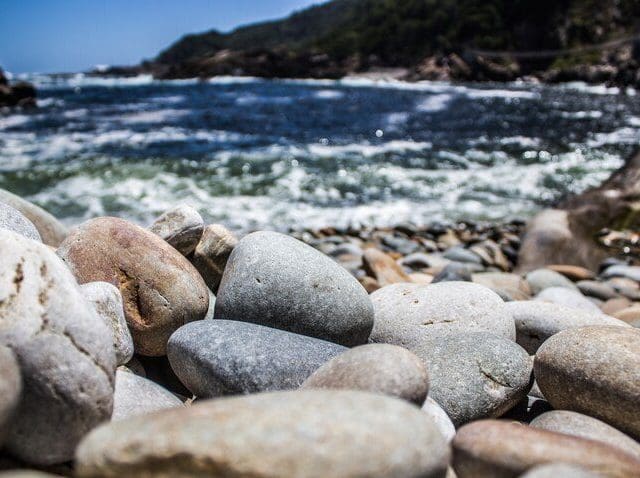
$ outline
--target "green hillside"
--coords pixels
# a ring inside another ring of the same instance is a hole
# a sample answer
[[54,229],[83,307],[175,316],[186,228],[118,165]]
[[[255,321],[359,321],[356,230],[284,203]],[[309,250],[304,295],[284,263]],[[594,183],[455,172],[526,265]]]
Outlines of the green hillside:
[[[271,76],[304,74],[307,69],[321,68],[319,73],[338,75],[351,69],[365,69],[369,67],[411,67],[428,57],[436,55],[462,54],[471,49],[507,50],[512,51],[562,49],[595,44],[640,31],[640,1],[636,0],[334,0],[295,13],[287,18],[239,28],[229,33],[213,31],[185,36],[160,54],[154,61],[155,66],[165,67],[168,76],[212,75],[239,72]],[[541,67],[599,62],[599,54],[551,58]],[[269,63],[275,65],[273,75],[268,70]],[[538,61],[534,66],[540,68]]]

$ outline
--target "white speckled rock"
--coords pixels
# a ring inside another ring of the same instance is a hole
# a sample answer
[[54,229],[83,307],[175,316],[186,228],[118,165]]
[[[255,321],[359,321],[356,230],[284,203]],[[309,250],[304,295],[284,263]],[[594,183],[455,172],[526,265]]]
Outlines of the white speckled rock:
[[418,405],[422,405],[427,397],[429,386],[428,373],[422,361],[414,354],[402,347],[385,344],[370,344],[353,348],[329,360],[317,370],[302,384],[301,388],[318,388],[359,390],[385,394],[412,402]]
[[375,314],[374,325],[370,338],[370,342],[395,344],[412,348],[408,344],[419,343],[426,338],[449,332],[461,332],[484,331],[515,341],[516,335],[514,322],[503,301],[496,293],[487,288],[477,284],[453,281],[427,285],[409,284],[394,284],[378,290],[371,295]]
[[512,315],[516,325],[517,343],[531,354],[535,354],[542,343],[550,337],[559,332],[566,329],[591,325],[609,325],[626,327],[630,326],[622,321],[603,314],[599,311],[595,313],[554,304],[537,301],[517,301],[506,304],[507,309]]
[[79,287],[65,264],[46,246],[9,231],[0,230],[0,301],[4,305],[0,309],[0,343],[9,346],[16,355],[22,374],[24,391],[5,446],[12,454],[29,463],[46,465],[69,460],[79,440],[91,429],[111,416],[115,360],[111,332],[82,295]]
[[454,425],[447,414],[437,402],[430,397],[428,397],[422,407],[422,411],[430,416],[448,443],[453,439],[456,433],[456,430]]
[[68,233],[68,229],[50,214],[41,208],[5,190],[0,189],[0,202],[4,203],[20,211],[36,228],[43,243],[56,248],[64,239]]
[[543,429],[550,431],[571,435],[603,442],[620,449],[640,459],[640,443],[613,427],[599,420],[589,416],[574,412],[563,410],[553,410],[540,415],[530,422],[530,426]]
[[0,202],[0,228],[6,229],[17,233],[27,238],[40,242],[42,242],[40,235],[34,225],[19,211],[10,205]]
[[349,346],[366,343],[373,324],[373,309],[368,294],[355,278],[331,259],[309,246],[289,236],[272,232],[257,232],[245,236],[234,249],[226,266],[216,298],[215,318],[251,322],[318,338]]
[[133,356],[134,350],[133,340],[125,319],[122,297],[119,290],[111,284],[104,282],[92,282],[81,285],[81,290],[86,299],[93,304],[98,314],[113,333],[113,344],[116,355],[117,365],[123,365],[130,361]]
[[12,419],[15,415],[22,389],[22,381],[18,363],[12,351],[8,348],[0,345],[0,447],[3,443],[9,431]]
[[203,233],[204,226],[204,222],[198,211],[187,205],[179,205],[167,211],[155,220],[153,224],[149,227],[150,231],[158,235],[181,253],[186,256],[192,253],[196,247]]
[[551,303],[564,306],[587,311],[588,312],[597,313],[601,312],[598,306],[584,296],[578,291],[572,290],[565,287],[550,287],[543,290],[536,296],[534,300],[538,301]]
[[174,395],[159,385],[147,379],[130,372],[118,370],[116,374],[113,411],[112,420],[124,420],[135,416],[149,414],[164,409],[178,407],[182,407],[183,403]]
[[552,270],[542,268],[544,269],[537,269],[526,274],[526,279],[533,295],[537,295],[543,290],[550,287],[564,287],[573,290],[578,290],[576,285],[571,281],[561,274]]
[[143,476],[147,478],[179,478],[214,476],[265,478],[445,478],[449,455],[447,444],[432,420],[418,408],[401,400],[381,395],[350,391],[308,390],[302,391],[269,393],[200,402],[189,408],[162,411],[156,414],[108,424],[95,429],[79,446],[76,455],[77,473],[79,477]]
[[295,389],[325,362],[346,351],[345,347],[329,342],[251,323],[216,319],[196,322],[183,326],[171,336],[168,346],[168,357],[172,368],[183,384],[198,397],[215,397],[224,395]]
[[631,327],[589,326],[565,330],[553,336],[541,345],[536,354],[534,365],[536,380],[542,393],[554,408],[575,411],[600,419],[636,438],[640,438],[640,416],[638,409],[640,396],[640,330]]

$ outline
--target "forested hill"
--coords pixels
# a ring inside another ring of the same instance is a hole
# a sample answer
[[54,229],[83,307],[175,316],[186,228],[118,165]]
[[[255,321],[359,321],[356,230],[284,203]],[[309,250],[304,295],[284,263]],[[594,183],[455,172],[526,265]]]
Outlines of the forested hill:
[[[474,49],[518,51],[569,49],[603,43],[613,39],[640,33],[640,0],[334,0],[295,13],[285,19],[241,27],[227,34],[214,31],[184,36],[147,65],[160,77],[212,76],[222,74],[243,74],[272,77],[283,76],[337,77],[353,72],[383,67],[406,68],[415,76],[461,75],[510,76],[553,71],[562,74],[582,68],[629,60],[631,46],[625,51],[589,51],[527,61],[515,61],[509,58],[474,58],[468,53]],[[626,74],[634,66],[625,63]],[[601,68],[592,74],[603,75]]]

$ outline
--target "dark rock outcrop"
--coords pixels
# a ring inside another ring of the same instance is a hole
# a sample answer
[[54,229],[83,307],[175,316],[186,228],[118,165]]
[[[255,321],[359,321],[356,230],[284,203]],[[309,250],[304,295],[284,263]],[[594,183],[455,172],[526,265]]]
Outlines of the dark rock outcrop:
[[36,107],[36,91],[33,85],[27,82],[20,81],[10,85],[8,80],[0,68],[0,107]]

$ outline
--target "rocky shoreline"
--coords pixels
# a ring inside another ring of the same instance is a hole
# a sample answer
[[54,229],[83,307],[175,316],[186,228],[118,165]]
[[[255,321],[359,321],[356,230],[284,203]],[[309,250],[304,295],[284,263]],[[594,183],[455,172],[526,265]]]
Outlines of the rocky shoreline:
[[3,108],[12,108],[14,107],[29,108],[36,106],[36,91],[32,84],[22,81],[17,82],[10,84],[1,68],[0,71],[0,110]]
[[611,86],[640,88],[640,43],[636,42],[610,51],[605,51],[589,61],[575,61],[564,64],[554,64],[517,60],[508,56],[493,58],[470,52],[462,52],[430,56],[415,64],[402,66],[388,65],[373,57],[364,59],[354,57],[338,61],[325,54],[305,53],[292,53],[286,49],[223,50],[210,57],[175,63],[164,63],[157,61],[147,61],[135,66],[116,66],[87,73],[97,76],[133,76],[150,73],[155,79],[185,79],[196,78],[207,79],[219,76],[242,76],[275,79],[291,78],[334,79],[356,76],[371,77],[411,82],[425,81],[480,82],[511,82],[520,80],[550,84],[573,82],[583,82],[589,84],[606,84]]
[[496,225],[464,223],[420,227],[408,223],[394,228],[300,231],[287,235],[263,230],[239,237],[219,224],[206,224],[195,208],[177,205],[146,228],[118,218],[95,218],[68,230],[44,210],[5,191],[0,191],[0,435],[3,444],[2,477],[35,476],[109,477],[113,476],[390,477],[594,476],[631,477],[640,475],[640,375],[640,265],[630,257],[607,257],[593,270],[570,264],[550,264],[524,271],[520,266],[530,231],[522,220]]

